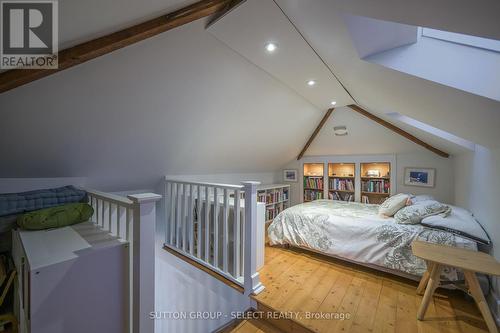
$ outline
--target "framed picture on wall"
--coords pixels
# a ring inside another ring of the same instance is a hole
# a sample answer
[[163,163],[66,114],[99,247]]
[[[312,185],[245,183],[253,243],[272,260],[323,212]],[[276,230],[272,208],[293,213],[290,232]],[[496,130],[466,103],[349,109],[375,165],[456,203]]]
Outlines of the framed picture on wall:
[[283,171],[283,178],[285,182],[296,182],[298,181],[297,174],[297,170],[293,169],[286,169],[284,170]]
[[436,170],[433,168],[420,168],[406,167],[404,174],[404,184],[411,186],[432,187],[436,186],[435,185],[435,176]]

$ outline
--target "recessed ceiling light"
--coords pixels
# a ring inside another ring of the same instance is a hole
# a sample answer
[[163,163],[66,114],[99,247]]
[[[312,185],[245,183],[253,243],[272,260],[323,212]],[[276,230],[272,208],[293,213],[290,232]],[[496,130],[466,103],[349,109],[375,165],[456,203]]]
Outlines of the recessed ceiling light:
[[310,86],[314,86],[316,83],[316,81],[314,80],[309,80],[308,82],[307,80],[307,85]]
[[338,103],[336,101],[332,101],[331,104],[333,106],[334,106]]
[[266,51],[270,53],[274,52],[275,50],[276,52],[277,46],[275,43],[270,42],[265,45],[265,47]]

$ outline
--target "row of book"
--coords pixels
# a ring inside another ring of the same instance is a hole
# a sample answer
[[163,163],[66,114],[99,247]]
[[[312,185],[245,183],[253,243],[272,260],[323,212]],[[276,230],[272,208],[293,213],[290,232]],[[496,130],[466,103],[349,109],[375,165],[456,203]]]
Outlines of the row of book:
[[319,199],[323,199],[323,192],[307,190],[305,190],[304,193],[304,200],[306,201],[310,201]]
[[288,208],[288,205],[284,204],[283,205],[271,206],[266,208],[266,221],[268,221],[272,220],[280,213],[285,209]]
[[284,200],[287,200],[288,195],[288,191],[283,191],[277,190],[279,191],[267,192],[266,197],[266,203],[268,204],[280,202]]
[[335,178],[330,180],[329,188],[335,190],[350,191],[354,191],[354,185],[353,180],[349,179],[341,179]]
[[362,187],[361,191],[366,192],[385,193],[389,193],[390,191],[390,181],[386,180],[369,180],[367,181],[363,181],[361,185]]
[[288,200],[288,196],[289,196],[288,190],[274,190],[270,191],[262,191],[257,193],[257,200],[258,202],[262,202],[268,204],[277,203]]
[[330,192],[329,195],[329,199],[332,200],[344,201],[353,202],[355,199],[354,194],[348,193],[344,193],[344,194],[336,192]]
[[323,189],[323,179],[319,177],[304,177],[304,188],[315,189]]

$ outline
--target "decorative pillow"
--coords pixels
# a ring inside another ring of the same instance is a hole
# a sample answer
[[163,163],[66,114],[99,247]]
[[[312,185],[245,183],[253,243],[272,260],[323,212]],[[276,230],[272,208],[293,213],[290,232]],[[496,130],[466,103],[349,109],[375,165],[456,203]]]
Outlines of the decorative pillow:
[[45,189],[19,193],[12,193],[0,194],[0,216],[4,216],[29,212],[46,208],[58,206],[65,204],[80,202],[87,202],[87,197],[86,192],[73,186],[67,186],[51,189]]
[[422,201],[436,200],[430,195],[412,195],[410,199],[411,200],[411,204],[415,204]]
[[451,206],[451,212],[449,216],[443,217],[439,215],[431,216],[424,218],[421,223],[425,226],[450,232],[473,240],[486,245],[490,245],[491,242],[487,234],[478,221],[474,218],[472,214],[463,208]]
[[22,228],[28,230],[39,230],[53,228],[58,228],[83,222],[88,220],[93,215],[94,211],[90,205],[85,203],[73,203],[31,212],[19,216],[16,223]]
[[404,224],[418,224],[426,217],[439,214],[449,214],[450,210],[450,207],[439,202],[434,200],[427,200],[425,201],[421,201],[416,204],[411,205],[403,208],[398,211],[394,216],[397,223]]
[[408,198],[409,200],[409,195],[401,193],[400,193],[386,199],[379,207],[378,213],[382,216],[390,217],[392,216],[398,211],[406,205]]

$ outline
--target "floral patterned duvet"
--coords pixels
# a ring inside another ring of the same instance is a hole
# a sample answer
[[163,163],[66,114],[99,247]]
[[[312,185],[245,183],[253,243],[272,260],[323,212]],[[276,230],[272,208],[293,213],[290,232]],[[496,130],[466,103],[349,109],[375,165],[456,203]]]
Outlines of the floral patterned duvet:
[[[396,223],[393,218],[383,218],[378,215],[378,205],[328,200],[318,200],[297,205],[283,211],[276,217],[268,229],[269,238],[271,245],[280,244],[287,244],[308,248],[361,263],[371,264],[417,276],[421,276],[427,268],[424,261],[414,256],[411,250],[411,242],[416,239],[463,248],[477,250],[476,243],[470,240],[448,232],[424,227],[420,224],[414,225],[404,225]],[[458,280],[457,271],[448,267],[443,272],[443,277],[449,280]]]

